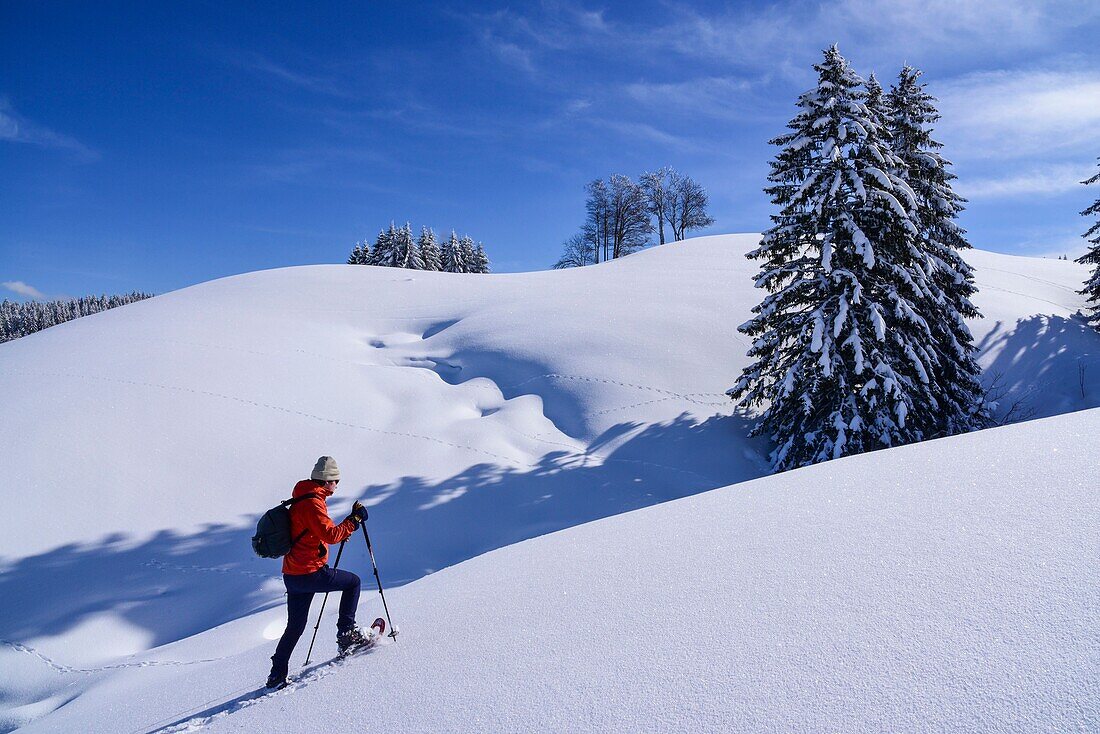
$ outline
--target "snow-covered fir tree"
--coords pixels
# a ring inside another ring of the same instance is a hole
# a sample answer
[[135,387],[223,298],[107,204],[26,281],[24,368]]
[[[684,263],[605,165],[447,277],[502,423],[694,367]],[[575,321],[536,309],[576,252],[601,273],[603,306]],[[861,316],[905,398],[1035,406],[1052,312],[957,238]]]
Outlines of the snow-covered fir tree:
[[448,240],[442,247],[443,271],[454,273],[464,273],[468,272],[468,264],[462,244],[453,229]]
[[474,261],[476,248],[473,239],[467,235],[464,235],[459,242],[459,248],[461,252],[461,257],[464,264],[465,268],[462,272],[471,273],[476,272],[474,269],[475,266]]
[[367,264],[381,266],[391,266],[393,259],[393,244],[396,237],[396,227],[392,221],[388,230],[380,230],[370,254],[370,258]]
[[352,265],[365,265],[370,264],[371,251],[369,243],[365,241],[361,241],[356,243],[354,248],[348,258],[347,264]]
[[470,264],[470,273],[486,274],[490,272],[490,263],[482,243],[478,242],[474,248]]
[[392,249],[392,259],[389,265],[395,267],[420,270],[425,268],[418,248],[412,234],[411,224],[407,223],[401,228],[397,229],[394,235]]
[[932,367],[931,381],[938,410],[928,416],[933,421],[925,428],[930,436],[949,435],[973,430],[988,423],[973,338],[964,318],[977,318],[981,315],[970,299],[976,291],[972,269],[963,259],[959,251],[970,248],[963,229],[955,222],[966,201],[952,190],[952,181],[957,177],[950,170],[951,163],[941,155],[942,144],[932,138],[932,125],[940,119],[934,99],[920,82],[921,71],[906,65],[886,98],[887,126],[891,148],[902,164],[896,172],[914,192],[917,210],[913,219],[918,231],[917,244],[923,256],[917,265],[926,275],[926,297],[916,306],[926,317],[932,336],[931,352],[937,357]]
[[[1096,221],[1092,223],[1083,236],[1089,244],[1088,249],[1085,254],[1075,260],[1079,263],[1094,266],[1094,270],[1080,293],[1088,297],[1088,301],[1092,304],[1092,312],[1086,316],[1088,322],[1100,329],[1100,197],[1093,204],[1081,212],[1082,216],[1089,217],[1096,217]],[[1082,183],[1088,185],[1100,182],[1100,171]]]
[[884,90],[878,80],[876,75],[872,72],[864,84],[866,94],[865,103],[868,116],[880,132],[880,138],[883,131],[888,130],[888,111],[884,96]]
[[421,259],[423,262],[423,269],[433,271],[438,271],[442,270],[442,254],[436,240],[434,231],[429,227],[424,226],[422,229],[418,242]]
[[771,460],[780,471],[838,457],[922,439],[936,406],[929,383],[934,356],[928,350],[931,332],[917,305],[929,297],[915,227],[908,216],[917,206],[912,191],[893,171],[901,168],[868,106],[864,84],[835,46],[825,51],[823,61],[814,67],[819,76],[817,87],[799,97],[799,112],[788,125],[791,131],[771,141],[781,149],[772,163],[767,192],[779,210],[757,249],[747,256],[762,263],[754,283],[769,292],[740,331],[755,338],[748,355],[754,359],[728,394],[744,408],[763,408],[753,434],[770,436],[776,445]]

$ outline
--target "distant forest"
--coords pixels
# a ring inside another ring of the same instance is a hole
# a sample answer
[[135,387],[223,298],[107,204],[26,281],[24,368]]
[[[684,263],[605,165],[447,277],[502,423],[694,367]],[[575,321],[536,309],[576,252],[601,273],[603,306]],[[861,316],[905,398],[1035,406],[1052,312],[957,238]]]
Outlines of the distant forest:
[[149,298],[154,295],[135,291],[130,294],[106,296],[91,296],[67,300],[19,303],[7,300],[0,302],[0,344],[78,318]]

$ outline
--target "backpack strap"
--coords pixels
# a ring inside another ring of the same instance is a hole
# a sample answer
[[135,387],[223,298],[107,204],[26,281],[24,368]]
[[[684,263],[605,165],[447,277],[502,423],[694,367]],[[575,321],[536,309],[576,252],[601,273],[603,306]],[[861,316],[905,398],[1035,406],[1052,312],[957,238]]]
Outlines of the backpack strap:
[[[288,509],[295,504],[306,499],[318,498],[321,496],[316,493],[308,493],[297,497],[291,498],[280,503],[280,504]],[[292,540],[291,549],[308,533],[308,528],[306,528],[296,537]]]
[[317,493],[307,493],[298,497],[294,497],[283,501],[280,504],[287,508],[303,500],[322,497]]

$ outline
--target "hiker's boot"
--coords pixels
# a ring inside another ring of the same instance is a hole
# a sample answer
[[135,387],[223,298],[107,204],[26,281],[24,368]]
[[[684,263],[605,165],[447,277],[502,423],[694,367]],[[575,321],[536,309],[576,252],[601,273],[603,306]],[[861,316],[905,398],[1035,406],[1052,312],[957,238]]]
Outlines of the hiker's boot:
[[354,626],[338,633],[337,638],[338,647],[340,655],[346,655],[371,643],[373,637],[363,632],[358,626]]

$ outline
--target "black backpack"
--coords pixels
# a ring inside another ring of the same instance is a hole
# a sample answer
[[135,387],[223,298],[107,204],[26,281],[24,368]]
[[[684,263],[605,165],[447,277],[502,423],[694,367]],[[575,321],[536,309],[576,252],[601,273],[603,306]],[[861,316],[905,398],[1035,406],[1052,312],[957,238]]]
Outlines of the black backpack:
[[309,530],[304,530],[295,538],[291,538],[291,529],[289,507],[300,501],[321,496],[315,493],[309,493],[301,496],[285,500],[275,507],[267,511],[260,519],[257,525],[256,534],[252,539],[252,547],[258,556],[266,558],[278,558],[286,555],[293,547]]

